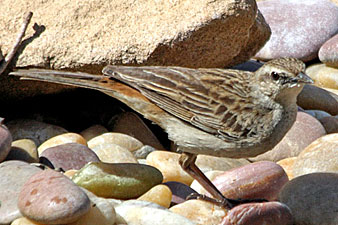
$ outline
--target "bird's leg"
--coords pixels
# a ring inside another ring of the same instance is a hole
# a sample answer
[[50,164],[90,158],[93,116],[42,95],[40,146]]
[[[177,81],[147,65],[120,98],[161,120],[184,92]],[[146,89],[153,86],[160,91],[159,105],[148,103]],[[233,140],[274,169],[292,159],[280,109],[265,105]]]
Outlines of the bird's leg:
[[209,197],[204,195],[198,194],[192,194],[191,198],[195,198],[211,202],[225,208],[230,209],[240,204],[252,202],[263,202],[267,200],[263,199],[230,199],[223,196],[223,195],[195,164],[196,159],[197,155],[190,153],[183,152],[180,157],[179,162],[183,170],[200,183],[215,199]]
[[189,175],[200,183],[215,199],[210,198],[204,195],[195,195],[192,197],[212,202],[216,204],[230,209],[234,207],[236,205],[231,201],[230,201],[222,195],[222,194],[214,185],[204,174],[196,165],[195,163],[197,155],[189,153],[183,152],[180,157],[179,162],[184,171],[188,173]]

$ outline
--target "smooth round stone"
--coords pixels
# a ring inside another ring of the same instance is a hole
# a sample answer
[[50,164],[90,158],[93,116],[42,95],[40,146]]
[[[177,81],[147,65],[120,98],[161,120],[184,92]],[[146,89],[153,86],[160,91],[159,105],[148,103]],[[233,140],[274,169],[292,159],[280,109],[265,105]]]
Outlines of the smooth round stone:
[[134,156],[129,150],[116,144],[108,143],[102,143],[96,145],[91,148],[96,154],[102,162],[109,163],[138,163],[137,159]]
[[13,137],[13,140],[24,139],[32,139],[38,147],[41,143],[42,143],[51,138],[52,137],[68,132],[67,130],[63,128],[58,126],[45,123],[34,120],[26,119],[17,119],[19,120],[14,120],[10,121],[7,125]]
[[[89,198],[92,204],[92,210],[95,206],[96,209],[98,209],[93,212],[92,211],[92,216],[89,216],[86,221],[86,215],[76,222],[78,225],[87,224],[89,225],[94,224],[98,224],[102,224],[94,221],[98,221],[103,220],[104,222],[112,225],[115,224],[116,218],[115,206],[110,199],[101,198],[96,196],[92,193],[85,189],[83,189]],[[83,223],[80,222],[83,221]]]
[[146,201],[152,202],[162,206],[166,208],[169,208],[172,198],[172,193],[169,187],[165,185],[161,184],[155,186],[138,198],[137,200]]
[[87,189],[96,195],[102,197],[124,199],[137,198],[156,185],[162,183],[163,178],[161,172],[155,168],[147,165],[127,163],[113,164],[92,162],[86,165],[73,176],[73,181],[80,186]]
[[68,178],[62,174],[53,170],[47,169],[36,174],[29,178],[29,179],[23,186],[19,195],[18,206],[22,214],[26,217],[40,223],[55,224],[64,224],[73,222],[77,220],[87,213],[90,209],[90,201],[86,194]]
[[227,171],[213,179],[212,182],[225,197],[236,199],[240,198],[245,199],[260,199],[275,200],[279,192],[284,185],[288,182],[288,178],[285,172],[282,167],[277,164],[273,162],[265,161],[260,161]]
[[318,139],[312,143],[305,149],[299,155],[295,161],[293,167],[293,173],[295,177],[315,172],[338,172],[338,153],[337,155],[338,149],[338,133],[333,133],[335,134],[330,134],[322,137]]
[[169,187],[171,191],[172,194],[172,198],[171,202],[173,205],[178,204],[179,204],[186,201],[187,197],[193,193],[197,193],[196,194],[198,193],[190,187],[182,183],[173,181],[168,182],[162,183],[165,185]]
[[79,170],[75,170],[71,169],[72,170],[68,170],[64,172],[64,175],[70,178],[71,180],[72,178],[78,171]]
[[297,104],[304,109],[313,109],[325,111],[331,114],[332,115],[337,115],[338,113],[338,95],[331,92],[322,88],[317,87],[313,85],[305,85],[303,89],[297,98]]
[[229,158],[219,157],[204,155],[198,155],[195,164],[200,168],[202,172],[205,172],[215,170],[227,171],[227,170],[249,164],[250,162],[246,159],[235,159]]
[[11,150],[12,136],[10,132],[7,127],[1,124],[1,120],[0,123],[0,162],[2,161],[6,158],[10,151]]
[[225,216],[227,215],[227,210],[212,203],[206,201],[198,200],[189,200],[182,203],[174,206],[170,208],[170,211],[185,217],[194,222],[197,224],[220,224]]
[[143,145],[140,141],[128,135],[120,133],[105,133],[103,134],[91,139],[92,140],[88,141],[88,147],[92,149],[98,144],[107,143],[115,144],[125,148],[132,152],[142,147]]
[[88,141],[95,137],[100,135],[104,133],[107,133],[108,131],[104,126],[97,124],[95,124],[80,132],[80,135],[86,139]]
[[12,225],[42,225],[42,224],[35,222],[24,217],[20,217],[20,218],[14,220],[11,224]]
[[260,68],[260,67],[264,64],[256,60],[249,60],[245,62],[234,66],[230,68],[233,69],[247,71],[254,72]]
[[193,178],[183,170],[179,163],[180,154],[172,152],[166,151],[154,151],[149,154],[146,159],[147,160],[147,164],[152,166],[160,170],[163,175],[163,182],[174,181],[183,183],[187,185],[191,184],[193,180]]
[[49,139],[43,143],[38,147],[38,151],[39,155],[46,149],[48,148],[55,147],[55,146],[69,143],[76,143],[81,144],[87,146],[87,141],[80,135],[76,133],[63,133],[65,134],[58,135]]
[[139,149],[133,152],[134,156],[138,159],[146,159],[146,158],[151,152],[156,151],[156,149],[148,145],[145,145],[143,146]]
[[133,112],[124,112],[119,115],[116,120],[112,128],[113,133],[114,132],[121,133],[129,135],[137,139],[138,140],[142,140],[142,143],[153,147],[156,149],[165,149],[158,139],[154,134],[138,115]]
[[324,117],[319,120],[325,129],[327,134],[336,133],[338,133],[338,116],[331,116],[327,117]]
[[321,87],[334,89],[338,90],[338,68],[336,68],[330,67],[324,64],[316,64],[308,67],[305,72],[308,75],[314,80],[315,85]]
[[279,202],[267,202],[263,203],[252,203],[244,204],[237,206],[229,211],[229,212],[220,225],[230,225],[234,224],[239,225],[260,225],[264,224],[275,225],[293,225],[293,218],[290,209],[286,205]]
[[[201,185],[197,180],[195,180],[191,183],[190,187],[196,191],[197,192],[201,194],[206,194],[208,193]],[[210,180],[213,180],[218,176],[224,173],[226,171],[212,170],[214,171],[209,171],[204,173],[206,177]]]
[[330,114],[324,111],[320,110],[305,110],[306,113],[314,117],[318,120],[322,119],[320,118],[331,116]]
[[116,213],[113,205],[108,201],[106,199],[97,197],[92,194],[92,198],[88,195],[92,203],[92,206],[89,212],[75,222],[68,224],[69,225],[91,225],[95,224],[104,225],[114,225],[116,220]]
[[161,225],[165,224],[176,225],[195,225],[197,224],[185,217],[170,211],[169,210],[154,203],[136,200],[130,200],[125,202],[115,207],[116,212],[118,216],[117,224],[140,225]]
[[38,156],[37,147],[34,141],[30,139],[18,139],[20,140],[13,141],[12,144],[12,148],[15,147],[19,149],[20,149],[20,153],[22,153],[25,155],[27,155],[27,157],[32,158],[32,161],[37,162],[38,162],[39,158]]
[[25,162],[12,160],[13,161],[6,161],[0,164],[0,172],[1,176],[0,183],[0,201],[1,205],[0,210],[0,224],[8,224],[15,219],[22,216],[17,206],[18,196],[22,187],[27,180],[33,175],[41,171],[42,170]]
[[272,34],[269,40],[261,50],[254,57],[265,60],[283,57],[293,57],[298,58],[304,61],[308,61],[317,57],[317,53],[322,44],[334,35],[335,35],[338,29],[338,6],[337,6],[328,0],[304,0],[300,1],[288,0],[271,0],[267,1],[262,1],[257,3],[259,9],[271,29]]
[[100,160],[96,154],[90,149],[86,146],[81,144],[75,143],[66,143],[68,144],[63,144],[48,148],[43,151],[40,155],[40,157],[45,157],[53,164],[54,168],[62,168],[63,170],[67,170],[74,169],[78,170],[80,169],[89,162],[99,162]]
[[[107,209],[108,215],[107,215],[108,217],[110,213],[110,211],[112,211],[112,207],[113,208],[115,212],[115,207],[119,205],[120,204],[126,200],[115,199],[109,198],[102,198],[97,196],[93,193],[86,189],[81,187],[81,188],[87,195],[93,204],[96,204],[97,202],[101,203],[105,206],[105,209]],[[106,212],[101,206],[102,210],[101,211],[106,213]],[[115,219],[116,217],[116,213],[114,217]],[[107,203],[105,204],[102,203]],[[110,205],[107,205],[108,204]]]
[[290,180],[294,178],[293,169],[294,162],[296,161],[297,157],[288,157],[290,158],[286,158],[279,161],[276,163],[279,165],[283,168],[287,175],[289,179]]
[[279,196],[279,200],[291,209],[294,219],[294,224],[319,225],[334,225],[338,224],[338,218],[337,214],[338,210],[338,173],[313,173],[295,178],[285,185]]
[[85,215],[75,222],[66,224],[69,225],[90,225],[94,224],[107,225],[114,225],[114,223],[112,223],[103,216],[102,215],[101,211],[96,207],[91,207],[88,213],[85,214]]
[[318,53],[320,61],[324,63],[329,66],[336,67],[337,69],[338,65],[338,34],[337,34],[331,38],[322,45]]
[[318,120],[304,112],[298,112],[297,117],[295,122],[291,128],[283,138],[272,150],[262,154],[250,159],[250,160],[255,161],[260,161],[265,160],[272,161],[276,162],[282,159],[296,156],[305,148],[311,143],[318,138],[326,134],[326,132],[323,126]]
[[28,152],[21,148],[17,147],[12,147],[10,150],[10,151],[5,160],[6,161],[12,160],[16,160],[23,161],[29,163],[37,163],[40,161],[37,159],[32,157]]

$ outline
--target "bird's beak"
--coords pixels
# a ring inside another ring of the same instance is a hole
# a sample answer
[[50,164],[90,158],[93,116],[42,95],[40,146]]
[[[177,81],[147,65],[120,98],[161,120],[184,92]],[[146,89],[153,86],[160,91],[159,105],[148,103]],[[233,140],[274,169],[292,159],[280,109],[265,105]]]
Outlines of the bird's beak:
[[309,76],[304,73],[303,74],[302,72],[298,74],[295,78],[295,79],[297,82],[298,83],[311,84],[315,83],[314,82]]

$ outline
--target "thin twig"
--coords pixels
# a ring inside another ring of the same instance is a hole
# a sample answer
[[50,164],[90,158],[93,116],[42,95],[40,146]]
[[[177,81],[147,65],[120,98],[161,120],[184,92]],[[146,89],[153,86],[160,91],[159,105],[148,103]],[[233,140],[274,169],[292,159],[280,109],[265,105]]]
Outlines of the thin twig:
[[29,24],[33,14],[32,12],[28,12],[26,16],[21,27],[20,33],[18,34],[15,45],[13,47],[9,53],[8,53],[3,62],[0,66],[0,75],[4,72],[11,60],[12,60],[20,45],[23,37],[24,37],[28,24]]

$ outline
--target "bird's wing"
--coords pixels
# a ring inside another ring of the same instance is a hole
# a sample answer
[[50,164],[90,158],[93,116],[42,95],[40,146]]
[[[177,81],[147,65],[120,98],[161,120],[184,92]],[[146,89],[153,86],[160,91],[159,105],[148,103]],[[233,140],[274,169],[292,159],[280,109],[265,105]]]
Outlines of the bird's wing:
[[235,70],[213,69],[193,69],[177,67],[139,67],[117,66],[108,66],[103,69],[103,73],[107,76],[117,79],[137,89],[151,101],[167,112],[207,132],[218,136],[226,141],[239,142],[250,139],[254,137],[260,138],[259,130],[263,128],[264,123],[267,124],[268,118],[273,116],[270,110],[264,107],[257,107],[252,100],[250,86],[250,72],[243,72],[239,73]]

